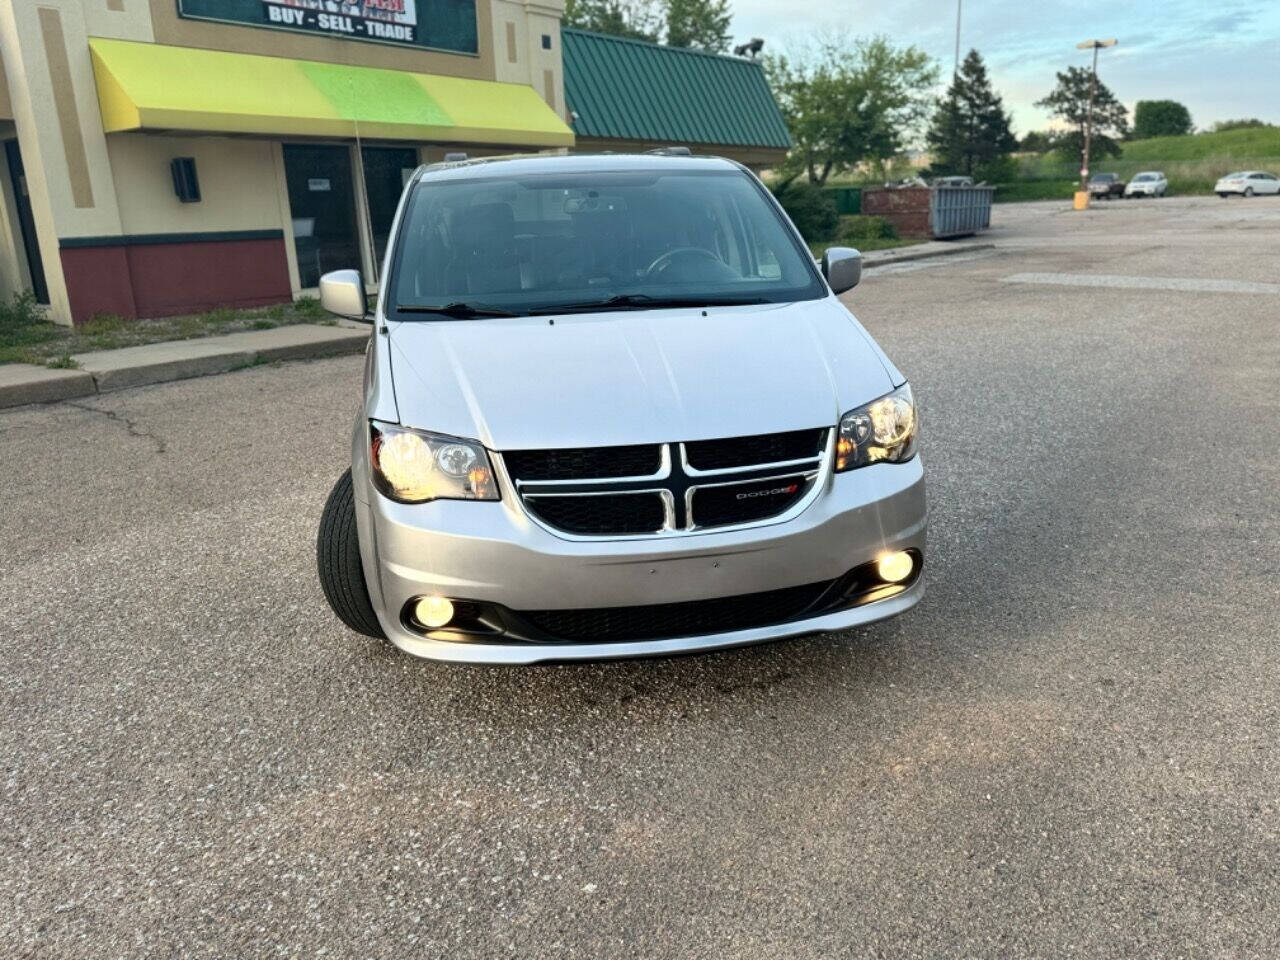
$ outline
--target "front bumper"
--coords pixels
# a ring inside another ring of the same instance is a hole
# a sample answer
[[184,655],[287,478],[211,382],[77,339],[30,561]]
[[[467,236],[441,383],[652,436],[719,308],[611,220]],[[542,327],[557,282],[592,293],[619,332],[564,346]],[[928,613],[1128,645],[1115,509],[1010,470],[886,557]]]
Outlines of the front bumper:
[[429,659],[510,664],[665,655],[726,648],[794,636],[845,629],[893,616],[914,606],[925,593],[922,578],[895,595],[855,607],[773,625],[694,636],[601,642],[504,642],[504,638],[467,641],[434,639],[410,628],[401,613],[416,596],[433,595],[496,604],[515,611],[623,607],[684,602],[757,593],[833,579],[892,550],[925,550],[927,515],[921,457],[904,464],[881,464],[827,477],[820,495],[803,513],[787,522],[741,530],[644,539],[573,541],[561,539],[533,522],[507,490],[500,502],[439,501],[417,505],[395,504],[372,488],[364,462],[352,468],[362,558],[373,607],[388,638],[403,651]]

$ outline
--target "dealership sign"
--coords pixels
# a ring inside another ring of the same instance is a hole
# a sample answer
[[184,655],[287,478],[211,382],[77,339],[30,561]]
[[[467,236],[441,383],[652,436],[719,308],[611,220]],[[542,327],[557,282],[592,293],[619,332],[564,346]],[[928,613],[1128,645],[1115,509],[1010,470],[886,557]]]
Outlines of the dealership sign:
[[178,0],[179,16],[195,19],[214,20],[348,38],[409,45],[468,53],[477,53],[475,0]]

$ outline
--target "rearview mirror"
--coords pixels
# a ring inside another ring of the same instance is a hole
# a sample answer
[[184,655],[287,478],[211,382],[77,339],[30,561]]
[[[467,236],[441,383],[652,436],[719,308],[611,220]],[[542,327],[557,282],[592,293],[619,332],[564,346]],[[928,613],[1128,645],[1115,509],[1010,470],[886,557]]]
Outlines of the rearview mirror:
[[858,250],[845,247],[832,247],[826,249],[821,260],[822,272],[833,292],[839,294],[851,289],[859,283],[862,269],[862,257]]
[[324,310],[339,317],[365,322],[369,322],[365,290],[359,271],[349,269],[326,273],[319,280],[320,303]]

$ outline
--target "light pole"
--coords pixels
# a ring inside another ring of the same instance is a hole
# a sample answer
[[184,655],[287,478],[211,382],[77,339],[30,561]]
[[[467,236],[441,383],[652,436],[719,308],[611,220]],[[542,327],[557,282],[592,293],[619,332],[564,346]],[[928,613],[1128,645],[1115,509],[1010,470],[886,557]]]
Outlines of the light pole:
[[1089,96],[1082,154],[1082,164],[1080,172],[1080,191],[1084,193],[1087,189],[1087,180],[1089,172],[1090,148],[1091,144],[1093,104],[1097,85],[1097,62],[1099,49],[1116,45],[1118,41],[1113,38],[1105,40],[1090,39],[1077,44],[1077,49],[1093,49],[1093,59]]

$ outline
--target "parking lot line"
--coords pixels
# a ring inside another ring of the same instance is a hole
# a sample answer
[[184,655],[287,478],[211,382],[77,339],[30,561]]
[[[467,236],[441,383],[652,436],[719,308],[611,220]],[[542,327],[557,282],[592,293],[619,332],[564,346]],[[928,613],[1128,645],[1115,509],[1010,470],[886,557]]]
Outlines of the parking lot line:
[[1024,283],[1069,286],[1176,291],[1183,292],[1231,293],[1280,295],[1280,284],[1205,278],[1146,277],[1119,275],[1095,275],[1064,273],[1019,273],[1001,279],[1007,283]]

